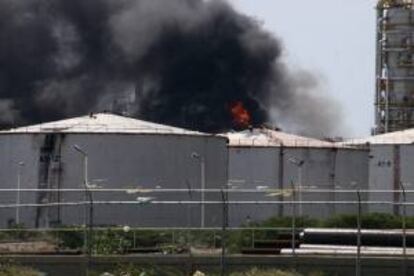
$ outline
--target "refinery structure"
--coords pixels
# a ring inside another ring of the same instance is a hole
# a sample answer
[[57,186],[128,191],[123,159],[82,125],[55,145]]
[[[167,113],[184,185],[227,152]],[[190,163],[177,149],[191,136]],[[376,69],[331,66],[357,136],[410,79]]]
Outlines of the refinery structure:
[[[70,6],[34,5],[15,13],[17,22],[31,20],[33,7],[43,13],[33,12],[33,34],[42,35],[49,25],[57,25],[50,40],[56,43],[59,55],[32,50],[20,49],[22,60],[28,61],[27,72],[10,57],[10,64],[3,62],[0,48],[0,68],[7,68],[5,77],[0,79],[0,253],[7,262],[0,265],[0,270],[21,266],[36,267],[53,275],[128,275],[138,272],[147,275],[209,275],[210,270],[221,275],[245,275],[242,271],[254,265],[249,275],[258,275],[270,268],[268,275],[287,269],[297,276],[325,273],[335,275],[413,275],[414,245],[414,0],[377,0],[376,32],[375,87],[372,92],[376,120],[370,136],[354,138],[328,137],[321,135],[339,125],[335,106],[322,96],[316,101],[305,91],[307,79],[295,78],[280,59],[282,44],[252,18],[238,13],[227,1],[146,1],[128,1],[99,1],[93,5]],[[110,40],[118,26],[123,38],[135,37],[136,41]],[[40,53],[32,65],[25,52]],[[142,35],[153,31],[147,42],[140,46]],[[63,64],[41,66],[38,60]],[[49,11],[60,15],[42,20]],[[15,30],[14,26],[5,32],[7,37]]]
[[[108,113],[99,113],[23,127],[0,130],[0,182],[2,191],[0,197],[0,227],[18,224],[37,228],[85,224],[84,204],[94,204],[92,217],[95,225],[129,225],[139,227],[215,227],[223,225],[223,212],[228,211],[227,224],[237,227],[251,221],[261,221],[271,217],[302,216],[326,218],[339,214],[355,214],[356,191],[361,191],[362,211],[370,213],[377,212],[399,215],[403,213],[401,202],[414,200],[414,194],[401,195],[401,191],[414,189],[414,84],[414,10],[412,1],[379,1],[377,23],[376,110],[374,135],[366,138],[343,141],[322,140],[290,134],[277,129],[250,125],[252,118],[240,100],[229,109],[238,130],[216,134],[206,133],[153,123]],[[223,201],[223,190],[229,205],[226,211],[218,202]],[[407,208],[407,214],[414,215],[414,208]],[[93,190],[93,196],[87,194],[88,190]]]
[[409,0],[383,0],[378,3],[376,52],[377,52],[376,65],[376,82],[375,119],[376,125],[374,131],[377,134],[396,131],[414,127],[414,41],[413,32],[414,16],[413,1]]

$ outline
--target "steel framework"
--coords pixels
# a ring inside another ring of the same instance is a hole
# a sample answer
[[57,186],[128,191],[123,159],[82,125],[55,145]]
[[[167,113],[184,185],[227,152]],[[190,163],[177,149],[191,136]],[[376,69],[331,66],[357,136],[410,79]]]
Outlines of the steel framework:
[[375,123],[374,134],[378,134],[402,130],[414,127],[414,12],[412,0],[383,0],[379,2],[377,9],[376,70]]

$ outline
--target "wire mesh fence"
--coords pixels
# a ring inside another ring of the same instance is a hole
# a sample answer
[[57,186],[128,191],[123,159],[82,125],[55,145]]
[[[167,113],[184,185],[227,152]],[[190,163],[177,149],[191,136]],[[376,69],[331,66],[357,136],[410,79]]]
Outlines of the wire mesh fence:
[[[226,259],[233,255],[254,256],[272,255],[277,256],[289,256],[300,259],[304,256],[315,255],[351,257],[355,259],[355,274],[360,275],[366,258],[374,256],[396,256],[405,262],[401,267],[406,276],[409,270],[409,261],[414,255],[414,220],[411,211],[413,202],[409,199],[414,190],[364,190],[302,189],[234,189],[194,189],[190,198],[186,189],[89,189],[90,197],[85,197],[85,189],[62,189],[58,191],[71,201],[49,202],[30,202],[24,200],[32,197],[22,196],[19,203],[11,201],[0,204],[0,218],[14,217],[0,231],[0,254],[79,255],[89,260],[99,256],[116,255],[124,256],[150,254],[160,256],[213,256],[219,260],[218,267],[226,268]],[[40,208],[47,218],[57,206],[61,213],[76,213],[77,220],[65,223],[63,215],[60,222],[39,227],[33,223]],[[103,207],[125,211],[120,207],[132,208],[134,216],[126,218],[127,223],[113,224],[114,219],[106,216],[117,215],[113,212],[107,213]],[[56,193],[55,189],[2,189],[1,194],[16,194]],[[170,217],[156,215],[162,206],[184,212],[167,213]],[[146,219],[152,216],[159,216],[156,225],[140,224],[140,219]],[[200,210],[205,205],[207,224],[200,223]],[[18,212],[20,217],[18,224],[15,217]],[[206,193],[206,197],[196,196],[201,193]],[[110,198],[102,197],[109,194]]]

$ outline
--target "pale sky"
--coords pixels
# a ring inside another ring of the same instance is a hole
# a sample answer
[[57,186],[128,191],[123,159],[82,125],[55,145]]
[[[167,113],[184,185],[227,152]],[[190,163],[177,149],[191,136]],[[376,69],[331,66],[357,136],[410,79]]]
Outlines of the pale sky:
[[254,17],[262,23],[266,29],[282,40],[285,51],[285,60],[294,67],[298,67],[312,72],[319,77],[330,95],[340,102],[343,110],[344,120],[349,130],[349,137],[370,135],[370,130],[374,125],[375,62],[375,35],[376,13],[375,6],[378,0],[314,0],[310,1],[264,0],[227,0],[240,11]]

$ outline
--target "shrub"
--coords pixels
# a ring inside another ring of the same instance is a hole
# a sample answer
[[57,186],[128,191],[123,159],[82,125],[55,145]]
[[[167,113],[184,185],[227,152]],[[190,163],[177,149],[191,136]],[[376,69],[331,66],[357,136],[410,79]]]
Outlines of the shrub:
[[129,234],[119,231],[115,231],[108,229],[108,230],[96,232],[93,235],[93,239],[94,253],[107,255],[112,254],[120,254],[124,253],[126,249],[131,247],[132,243],[130,239],[128,239],[127,234]]
[[[361,217],[361,227],[367,229],[390,229],[401,228],[401,218],[390,214],[380,213],[373,213],[369,214],[363,214]],[[347,228],[355,228],[357,225],[357,215],[353,214],[345,214],[341,215],[337,215],[324,221],[323,224],[324,227]]]
[[273,269],[263,270],[256,268],[252,268],[251,270],[243,272],[235,272],[230,274],[230,276],[300,276],[303,275],[296,272],[281,271],[283,270]]
[[119,264],[113,271],[109,272],[95,272],[91,274],[94,276],[110,275],[117,276],[161,276],[178,276],[185,275],[184,271],[182,271],[176,268],[170,267],[166,267],[168,266],[162,267],[153,265],[139,266],[131,264]]
[[80,249],[83,247],[84,241],[84,232],[81,230],[78,230],[74,231],[64,231],[54,232],[54,236],[59,240],[59,244],[61,248],[62,247],[66,249]]
[[0,276],[38,276],[43,275],[42,273],[31,268],[22,266],[15,265],[7,263],[4,263],[0,264]]

